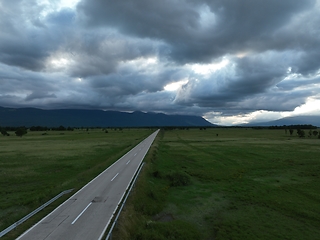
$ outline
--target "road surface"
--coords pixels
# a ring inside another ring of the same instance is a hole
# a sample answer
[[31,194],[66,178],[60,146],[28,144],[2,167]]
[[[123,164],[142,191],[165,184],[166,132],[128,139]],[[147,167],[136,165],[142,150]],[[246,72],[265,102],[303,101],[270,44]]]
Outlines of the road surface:
[[48,215],[18,238],[20,240],[56,240],[61,239],[66,240],[79,239],[84,240],[88,239],[93,240],[102,238],[106,229],[109,224],[116,209],[131,181],[134,175],[146,154],[155,138],[159,129],[131,150],[107,169],[72,196]]

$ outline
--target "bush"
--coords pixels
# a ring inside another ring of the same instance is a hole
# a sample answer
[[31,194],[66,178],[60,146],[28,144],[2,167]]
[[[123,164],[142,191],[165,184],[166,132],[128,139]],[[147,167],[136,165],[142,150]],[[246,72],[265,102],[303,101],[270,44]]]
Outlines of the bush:
[[1,129],[1,134],[4,136],[10,136],[10,133],[9,135],[5,129]]
[[27,129],[23,127],[19,128],[15,131],[16,136],[22,137],[23,135],[27,134]]
[[168,178],[170,182],[170,186],[186,186],[191,184],[191,179],[189,175],[187,173],[179,171],[180,172],[173,172],[168,174],[167,177]]
[[157,170],[152,173],[153,177],[158,178],[162,178],[162,174]]

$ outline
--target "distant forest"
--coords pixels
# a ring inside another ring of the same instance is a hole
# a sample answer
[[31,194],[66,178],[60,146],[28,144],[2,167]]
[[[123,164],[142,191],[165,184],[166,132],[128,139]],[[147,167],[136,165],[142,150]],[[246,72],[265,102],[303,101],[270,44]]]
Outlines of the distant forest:
[[[16,127],[0,127],[0,133],[4,136],[10,136],[9,131],[14,132],[17,136],[21,136],[25,135],[28,131],[74,131],[74,129],[86,129],[87,131],[90,129],[99,129],[102,127],[82,127],[78,128],[70,127],[66,127],[62,126],[56,127],[34,126],[28,128],[24,126]],[[305,130],[309,130],[308,133],[309,136],[318,136],[320,139],[320,132],[316,131],[317,127],[309,124],[303,124],[301,125],[287,125],[279,126],[257,127],[249,127],[250,128],[258,130],[263,129],[268,129],[272,130],[277,129],[284,129],[286,133],[289,132],[292,136],[295,129],[298,136],[302,138],[306,136]],[[238,126],[231,126],[227,127],[219,126],[213,126],[211,127],[200,127],[199,130],[205,130],[208,128],[248,128],[248,127]],[[165,130],[173,130],[178,129],[183,130],[187,130],[190,128],[199,128],[197,127],[161,127]],[[123,130],[122,126],[121,128],[112,128],[116,130]],[[102,128],[107,134],[107,128]]]
[[302,124],[298,125],[290,125],[276,126],[260,127],[253,127],[253,129],[262,129],[260,128],[267,129],[265,128],[270,129],[317,129],[317,127],[310,124]]
[[[75,129],[93,129],[106,128],[104,127],[98,127],[100,126],[92,127],[69,127],[71,126],[66,127],[61,125],[61,126],[57,127],[35,126],[27,127],[23,126],[15,127],[10,126],[2,127],[0,125],[0,131],[15,131],[18,129],[23,128],[32,131],[72,131]],[[298,125],[294,125],[272,126],[259,126],[255,127],[233,126],[213,126],[201,127],[200,126],[200,130],[206,130],[206,128],[242,128],[263,129],[306,129],[304,130],[313,129],[317,129],[317,127],[310,124],[302,124]],[[199,127],[170,127],[166,126],[168,127],[158,127],[167,130],[181,129],[183,130],[191,128],[199,128]],[[114,127],[110,127],[108,128],[112,128]],[[154,128],[156,127],[151,127]]]

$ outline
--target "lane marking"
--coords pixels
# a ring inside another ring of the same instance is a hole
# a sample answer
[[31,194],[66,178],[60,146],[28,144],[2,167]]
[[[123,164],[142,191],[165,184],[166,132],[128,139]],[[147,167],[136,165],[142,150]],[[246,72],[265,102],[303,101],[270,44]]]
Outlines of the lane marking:
[[117,177],[119,173],[118,173],[110,180],[112,181]]
[[133,155],[136,156],[138,154],[136,153]]
[[125,164],[128,165],[131,160],[130,160]]
[[80,217],[88,208],[92,203],[91,201],[87,206],[77,217],[71,224],[74,224]]

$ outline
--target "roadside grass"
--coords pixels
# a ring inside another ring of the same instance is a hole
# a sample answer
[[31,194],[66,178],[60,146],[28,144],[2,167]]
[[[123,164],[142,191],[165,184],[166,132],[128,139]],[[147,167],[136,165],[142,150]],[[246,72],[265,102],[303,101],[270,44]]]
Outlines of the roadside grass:
[[73,192],[62,197],[46,208],[31,219],[3,237],[3,239],[14,239],[69,197],[88,182],[122,156],[139,142],[152,133],[152,129],[125,129],[121,130],[108,129],[108,133],[100,129],[91,129],[88,131],[84,130],[80,130],[60,132],[51,131],[45,132],[28,132],[28,134],[22,137],[16,137],[12,132],[10,137],[4,136],[0,136],[0,231],[6,228],[52,198],[61,192],[68,189],[74,188]]
[[156,139],[155,143],[147,155],[145,166],[131,195],[121,215],[116,229],[114,233],[114,239],[274,239],[317,239],[320,235],[320,140],[315,137],[301,139],[282,130],[224,129],[223,128],[202,130],[197,129],[161,131]]

